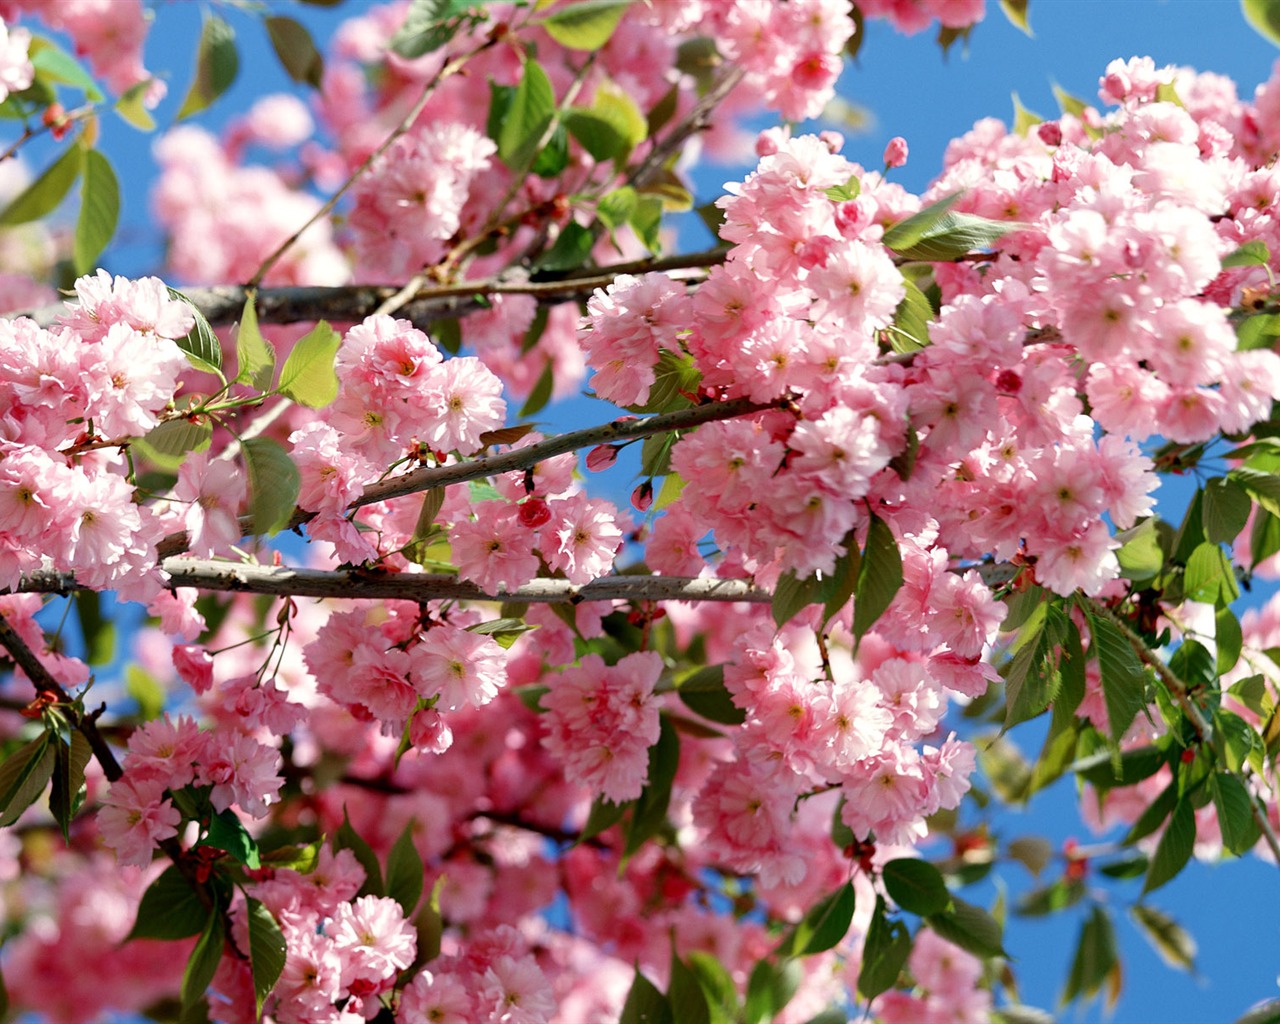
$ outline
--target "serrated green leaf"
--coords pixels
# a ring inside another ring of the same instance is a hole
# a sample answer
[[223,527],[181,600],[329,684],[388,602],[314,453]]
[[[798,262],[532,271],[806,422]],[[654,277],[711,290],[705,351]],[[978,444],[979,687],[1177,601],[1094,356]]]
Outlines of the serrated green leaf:
[[724,683],[724,664],[701,667],[684,678],[677,687],[677,693],[684,704],[696,713],[711,721],[729,725],[737,725],[745,721],[745,711],[735,705]]
[[545,72],[536,61],[527,58],[520,82],[511,97],[510,105],[498,131],[497,140],[499,157],[512,171],[522,172],[528,167],[543,136],[552,123],[556,113],[556,104],[553,89]]
[[60,741],[51,733],[45,732],[8,757],[0,767],[0,827],[12,825],[20,816],[44,791],[51,779],[55,767],[56,754],[53,744]]
[[952,898],[940,871],[932,864],[916,858],[898,858],[886,863],[882,869],[882,879],[889,895],[900,908],[923,917],[945,911],[951,904]]
[[1109,732],[1113,742],[1118,743],[1145,703],[1146,674],[1142,665],[1129,642],[1116,626],[1106,619],[1091,615],[1092,651],[1098,660],[1108,717]]
[[1206,539],[1214,543],[1232,543],[1246,525],[1252,505],[1249,495],[1242,486],[1229,478],[1214,478],[1205,485],[1202,513],[1202,518]]
[[1243,645],[1243,637],[1240,623],[1229,607],[1220,607],[1215,610],[1216,673],[1220,676],[1234,668],[1239,659]]
[[467,631],[482,635],[489,636],[504,649],[509,649],[519,637],[539,627],[531,625],[520,619],[503,617],[499,619],[492,620],[466,627]]
[[667,999],[637,968],[619,1019],[619,1024],[677,1024],[670,1004]]
[[1150,518],[1116,536],[1121,545],[1115,554],[1123,576],[1136,582],[1144,582],[1153,578],[1164,568],[1165,557],[1155,519]]
[[748,1024],[762,1024],[773,1019],[788,1003],[797,989],[802,976],[802,968],[795,960],[785,960],[776,966],[765,960],[760,960],[755,965],[749,977],[742,1019]]
[[1130,845],[1155,831],[1171,813],[1178,801],[1178,785],[1176,780],[1166,787],[1143,811],[1122,840],[1123,845]]
[[201,452],[207,450],[211,444],[213,429],[211,422],[206,419],[194,422],[184,418],[178,418],[160,423],[135,445],[143,455],[164,468],[176,470],[190,452]]
[[1145,879],[1142,891],[1143,896],[1165,884],[1179,873],[1191,857],[1195,839],[1195,827],[1194,810],[1189,799],[1181,799],[1176,804],[1158,844]]
[[1241,485],[1252,497],[1254,501],[1273,515],[1280,516],[1280,476],[1246,467],[1231,469],[1227,474],[1228,478]]
[[853,631],[855,638],[861,639],[888,608],[903,583],[902,561],[897,542],[890,527],[877,516],[871,515],[866,545],[858,572],[858,580],[854,602]]
[[229,24],[216,15],[206,15],[197,48],[195,77],[176,116],[177,120],[181,121],[206,109],[230,87],[238,74],[239,58],[235,43],[234,31]]
[[1149,859],[1144,853],[1136,853],[1130,856],[1098,865],[1098,871],[1106,877],[1117,879],[1131,879],[1141,877],[1145,874],[1149,867]]
[[1217,772],[1210,779],[1211,791],[1225,850],[1234,855],[1243,855],[1255,846],[1262,834],[1253,813],[1254,801],[1246,788],[1236,776],[1228,772]]
[[81,173],[83,163],[81,146],[73,143],[48,168],[9,203],[0,214],[0,226],[10,227],[40,219],[51,213],[59,206]]
[[263,437],[254,437],[241,443],[249,478],[250,506],[253,533],[261,535],[272,535],[284,527],[289,521],[295,509],[300,489],[300,474],[296,465],[278,441]]
[[386,869],[386,895],[396,900],[402,908],[406,918],[411,918],[421,898],[425,878],[423,862],[413,841],[413,824],[412,820],[400,834],[388,855]]
[[773,619],[778,627],[783,626],[805,608],[821,600],[822,584],[815,576],[809,576],[802,580],[797,578],[793,571],[787,571],[780,576],[774,588],[771,605]]
[[233,809],[227,808],[210,818],[208,833],[197,845],[223,850],[238,862],[253,870],[259,869],[261,865],[257,843]]
[[269,16],[264,20],[272,46],[283,68],[293,81],[320,89],[324,71],[324,59],[317,49],[307,28],[294,19],[284,16]]
[[262,865],[276,869],[290,869],[302,874],[308,874],[314,870],[318,862],[321,840],[303,845],[287,845],[259,854]]
[[221,914],[210,913],[187,962],[182,979],[181,994],[182,1008],[186,1010],[203,997],[216,972],[225,947],[225,938]]
[[246,902],[246,914],[251,972],[256,1003],[256,1013],[260,1015],[264,1002],[282,973],[286,960],[286,943],[282,932],[270,911],[259,900],[249,897]]
[[663,204],[658,197],[646,195],[639,197],[636,208],[629,221],[630,226],[644,246],[654,255],[660,254],[662,250],[660,232]]
[[[403,23],[390,39],[390,49],[399,56],[412,60],[438,49],[455,36],[462,19],[471,16],[483,16],[479,4],[473,0],[412,0]],[[317,2],[317,0],[304,0],[304,2]]]
[[280,372],[278,390],[300,404],[314,409],[325,408],[337,397],[339,383],[334,369],[336,356],[342,340],[341,336],[323,319],[310,331],[295,343]]
[[629,857],[664,826],[679,758],[680,744],[678,734],[667,717],[663,716],[660,721],[660,734],[656,743],[649,749],[647,782],[636,802],[626,834],[624,856]]
[[785,957],[800,957],[814,954],[831,949],[845,938],[850,928],[856,904],[855,892],[851,884],[846,883],[813,906],[785,937],[777,950],[777,955]]
[[255,296],[250,294],[243,309],[236,337],[237,359],[237,381],[249,384],[259,391],[264,392],[270,389],[275,365],[275,351],[260,332],[255,305]]
[[53,740],[56,755],[49,799],[50,812],[61,829],[65,843],[70,841],[69,824],[83,801],[82,791],[85,786],[85,769],[92,756],[92,750],[87,740],[79,730],[75,729],[70,731],[69,743],[63,743],[59,737]]
[[207,319],[197,306],[188,297],[170,286],[167,290],[171,298],[185,303],[191,308],[194,319],[194,324],[190,332],[182,338],[175,341],[178,347],[187,353],[189,360],[195,367],[221,376],[222,356],[221,346]]
[[628,223],[636,208],[637,196],[635,189],[630,186],[623,186],[604,195],[597,203],[596,213],[603,224],[612,231]]
[[203,903],[198,894],[176,866],[172,865],[164,870],[160,875],[145,891],[140,902],[135,922],[126,940],[145,938],[149,939],[170,940],[186,938],[200,933],[214,910]]
[[96,266],[96,261],[113,237],[118,221],[120,206],[119,186],[114,172],[108,160],[95,149],[85,149],[83,153],[83,164],[81,180],[81,205],[73,242],[73,262],[78,274],[90,274]]
[[1165,963],[1172,967],[1195,973],[1196,942],[1173,918],[1148,904],[1138,904],[1130,909],[1131,916],[1145,937]]
[[857,981],[857,989],[863,1000],[869,1002],[877,996],[895,986],[911,952],[912,940],[910,933],[902,922],[888,919],[883,897],[878,896],[862,951],[862,963]]
[[359,895],[386,896],[381,869],[375,853],[366,841],[353,829],[344,806],[344,820],[332,839],[331,846],[335,853],[343,849],[350,849],[367,874]]
[[582,0],[558,8],[552,14],[535,20],[534,24],[540,24],[550,36],[563,46],[571,50],[597,51],[609,41],[631,0]]
[[1231,560],[1219,544],[1206,541],[1196,546],[1187,562],[1184,579],[1184,595],[1186,599],[1212,604],[1220,603],[1228,604],[1239,596],[1239,589]]
[[1242,12],[1246,20],[1257,32],[1276,45],[1280,45],[1280,5],[1273,0],[1241,0]]
[[628,406],[629,411],[645,413],[661,413],[689,407],[693,404],[687,395],[696,394],[701,384],[701,376],[692,357],[662,349],[658,363],[654,369],[655,378],[646,402],[640,405]]
[[952,910],[927,916],[926,921],[930,928],[942,938],[979,957],[1007,956],[1002,945],[1002,926],[987,910],[952,896]]
[[72,86],[84,92],[86,99],[96,103],[102,102],[105,97],[93,78],[78,61],[47,38],[37,36],[32,39],[29,50],[29,58],[35,71],[36,81],[54,82]]
[[549,359],[521,409],[519,415],[522,418],[535,415],[545,407],[552,397],[554,385],[553,361]]
[[1101,906],[1095,905],[1092,909],[1089,917],[1082,926],[1068,980],[1060,1001],[1064,1005],[1079,997],[1091,1000],[1100,990],[1118,964],[1114,931],[1109,915]]

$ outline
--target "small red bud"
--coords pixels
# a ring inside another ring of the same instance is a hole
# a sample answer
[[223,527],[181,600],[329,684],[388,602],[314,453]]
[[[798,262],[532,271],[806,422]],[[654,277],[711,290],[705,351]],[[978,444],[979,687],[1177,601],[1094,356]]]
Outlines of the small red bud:
[[601,444],[591,449],[586,456],[586,468],[592,472],[598,472],[608,468],[616,462],[618,450],[616,446],[605,444]]
[[1055,121],[1041,123],[1037,127],[1037,135],[1044,144],[1048,146],[1055,147],[1061,144],[1063,139],[1063,135],[1060,124]]
[[551,513],[546,501],[540,498],[534,497],[526,500],[518,506],[518,518],[522,525],[530,529],[535,529],[547,523],[551,517]]
[[1183,764],[1191,764],[1196,758],[1196,752],[1192,749],[1188,748],[1181,751],[1180,758]]

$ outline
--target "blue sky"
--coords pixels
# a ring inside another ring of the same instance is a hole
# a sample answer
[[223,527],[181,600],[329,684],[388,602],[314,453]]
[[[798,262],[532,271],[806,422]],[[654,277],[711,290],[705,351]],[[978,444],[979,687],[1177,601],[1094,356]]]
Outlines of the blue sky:
[[[976,28],[966,49],[959,43],[944,60],[929,31],[906,39],[882,23],[869,23],[859,59],[842,80],[841,94],[871,112],[870,130],[848,138],[847,155],[869,167],[878,167],[885,143],[894,135],[904,135],[911,148],[910,162],[893,177],[910,189],[923,189],[938,170],[945,143],[984,116],[1011,119],[1013,91],[1026,107],[1051,117],[1056,111],[1053,84],[1091,101],[1103,68],[1112,58],[1148,54],[1159,64],[1183,64],[1232,76],[1246,97],[1267,77],[1280,51],[1247,27],[1234,0],[1030,0],[1033,39],[1007,23],[992,0],[987,20]],[[1139,886],[1101,886],[1115,912],[1125,970],[1124,993],[1110,1020],[1122,1024],[1234,1021],[1254,1000],[1280,995],[1275,977],[1280,964],[1280,878],[1275,867],[1251,860],[1214,866],[1193,865],[1151,901],[1190,927],[1200,947],[1200,979],[1168,970],[1123,917]],[[152,139],[112,122],[105,147],[121,171],[127,194],[120,240],[110,270],[128,273],[155,272],[158,246],[147,219],[145,183],[154,173],[148,150]],[[1052,1010],[1066,974],[1083,912],[1070,911],[1050,919],[1011,923],[1007,945],[1019,958],[1015,966],[1026,1002]],[[166,124],[181,101],[199,25],[199,4],[161,4],[148,53],[150,67],[175,69],[159,119]],[[252,18],[223,9],[242,42],[241,78],[232,93],[196,123],[215,125],[264,89],[287,85]],[[1005,814],[996,824],[1004,837],[1040,832],[1059,842],[1070,835],[1090,841],[1079,821],[1070,782],[1035,797],[1026,814]],[[291,4],[278,6],[311,24],[319,38],[360,5],[349,3],[332,12]],[[741,169],[709,169],[698,176],[698,201],[714,199],[720,182],[741,177]],[[1062,1019],[1084,1021],[1108,1019],[1097,1005],[1084,1013],[1069,1010]],[[1026,873],[1012,867],[1007,874],[1015,890],[1027,884]],[[995,891],[988,885],[978,898],[990,901]],[[631,484],[618,482],[623,501]]]

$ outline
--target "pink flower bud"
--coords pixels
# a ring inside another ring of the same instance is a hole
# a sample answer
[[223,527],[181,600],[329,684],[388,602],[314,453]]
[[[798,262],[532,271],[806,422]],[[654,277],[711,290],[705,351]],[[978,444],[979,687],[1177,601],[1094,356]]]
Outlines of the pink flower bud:
[[618,449],[612,445],[602,444],[593,448],[586,456],[586,465],[588,470],[592,472],[599,472],[613,465],[616,461]]
[[646,512],[653,503],[654,493],[652,479],[644,481],[633,490],[631,497],[631,502],[634,508],[641,512]]
[[1060,124],[1054,121],[1040,123],[1037,127],[1037,135],[1044,144],[1048,146],[1057,146],[1061,144],[1063,136]]
[[886,168],[895,168],[903,166],[906,162],[908,157],[908,146],[906,140],[900,136],[896,136],[889,141],[884,152],[884,161]]
[[540,498],[535,497],[528,499],[519,505],[518,517],[522,525],[530,529],[535,529],[548,522],[552,516],[546,501]]

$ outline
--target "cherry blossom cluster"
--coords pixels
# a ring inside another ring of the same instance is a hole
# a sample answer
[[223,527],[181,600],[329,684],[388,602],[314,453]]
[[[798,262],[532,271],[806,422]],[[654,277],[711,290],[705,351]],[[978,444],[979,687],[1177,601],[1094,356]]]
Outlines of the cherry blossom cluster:
[[188,361],[174,339],[183,338],[195,322],[189,307],[173,298],[156,277],[132,281],[102,273],[79,280],[61,326],[46,331],[27,318],[0,321],[0,482],[0,586],[13,587],[22,573],[48,566],[75,573],[83,586],[133,590],[138,597],[155,593],[147,574],[155,562],[155,544],[163,534],[160,521],[148,508],[134,504],[127,464],[118,451],[84,444],[100,439],[120,442],[151,431],[174,396]]

